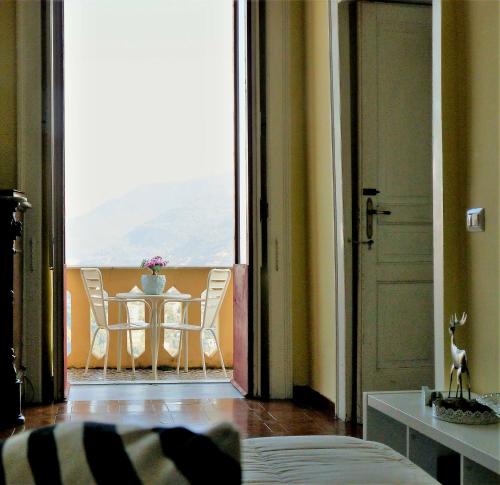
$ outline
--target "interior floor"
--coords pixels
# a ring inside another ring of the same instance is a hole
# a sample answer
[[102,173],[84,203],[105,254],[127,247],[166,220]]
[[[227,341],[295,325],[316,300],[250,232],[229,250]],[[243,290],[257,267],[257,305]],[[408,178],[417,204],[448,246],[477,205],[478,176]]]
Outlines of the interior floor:
[[231,384],[218,384],[129,385],[87,386],[75,386],[71,388],[68,401],[64,403],[24,408],[26,426],[0,431],[0,438],[5,438],[23,430],[69,421],[87,421],[136,424],[140,426],[184,426],[195,431],[203,431],[221,421],[231,422],[240,430],[242,438],[251,437],[304,435],[330,434],[361,437],[361,426],[352,426],[340,420],[334,419],[330,414],[309,405],[286,400],[262,401],[243,399]]
[[209,398],[218,399],[243,399],[241,395],[231,383],[210,383],[202,384],[198,383],[170,384],[167,385],[156,383],[154,384],[129,384],[119,385],[113,384],[104,386],[100,385],[70,386],[68,401],[82,401],[129,400],[159,400],[164,399],[173,400],[178,400],[205,399]]

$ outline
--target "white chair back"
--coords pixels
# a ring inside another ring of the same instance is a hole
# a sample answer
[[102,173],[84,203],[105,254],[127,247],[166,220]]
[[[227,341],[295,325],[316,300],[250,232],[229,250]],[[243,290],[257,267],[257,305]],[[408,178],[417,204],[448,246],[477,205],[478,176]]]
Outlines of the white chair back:
[[217,318],[229,284],[231,276],[231,269],[213,269],[209,272],[203,312],[202,328],[212,328],[215,324]]
[[85,290],[89,301],[90,307],[96,323],[99,328],[107,328],[108,324],[104,298],[105,298],[102,280],[102,276],[100,270],[97,268],[81,268],[81,275]]

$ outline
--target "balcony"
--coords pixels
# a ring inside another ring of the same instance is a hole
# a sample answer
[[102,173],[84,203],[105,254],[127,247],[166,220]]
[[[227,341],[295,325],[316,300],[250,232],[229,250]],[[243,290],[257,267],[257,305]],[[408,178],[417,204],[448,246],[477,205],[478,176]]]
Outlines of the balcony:
[[[79,382],[82,378],[82,371],[76,370],[85,368],[88,350],[91,342],[92,316],[80,274],[80,268],[70,267],[66,269],[67,311],[67,364],[70,381]],[[162,272],[167,278],[166,290],[171,289],[197,297],[205,290],[208,274],[211,268],[184,268],[167,268]],[[230,369],[233,364],[233,288],[231,282],[222,305],[217,324],[219,341],[226,367]],[[104,288],[110,297],[120,292],[139,291],[140,285],[140,276],[145,273],[143,269],[125,268],[101,268]],[[166,331],[162,329],[159,333],[160,346],[158,359],[159,373],[159,381],[168,375],[172,375],[177,363],[177,349],[179,334],[173,331]],[[136,369],[145,369],[138,371],[138,375],[149,376],[151,365],[151,348],[150,331],[133,331],[133,341]],[[198,334],[189,331],[189,367],[188,380],[194,375],[203,376],[198,370],[202,365]],[[204,344],[207,368],[214,369],[208,376],[221,376],[219,356],[215,349],[215,343],[207,333]],[[104,364],[104,352],[106,341],[105,332],[101,332],[93,351],[90,368],[95,369],[102,369]],[[122,338],[122,368],[126,371],[119,373],[122,379],[128,380],[132,379],[130,352],[126,338]],[[117,337],[112,333],[108,362],[109,376],[114,380],[113,371],[117,366]],[[129,311],[132,319],[150,319],[149,312],[142,303],[129,303]],[[168,303],[164,309],[170,320],[174,319],[180,321],[182,308],[180,303]],[[200,322],[202,308],[199,303],[191,303],[188,308],[188,321],[194,323]],[[109,323],[117,322],[118,317],[118,304],[110,303],[108,307]],[[184,353],[181,362],[184,367]],[[98,378],[102,381],[102,372]]]

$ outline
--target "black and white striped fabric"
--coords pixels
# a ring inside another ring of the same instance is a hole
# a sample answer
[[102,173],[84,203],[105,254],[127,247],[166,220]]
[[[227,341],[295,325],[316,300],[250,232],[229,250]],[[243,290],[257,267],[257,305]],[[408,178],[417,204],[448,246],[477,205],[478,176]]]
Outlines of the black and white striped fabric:
[[130,426],[84,422],[80,423],[63,423],[22,433],[0,443],[0,485],[59,484],[71,485],[82,484],[180,484],[241,483],[241,469],[239,459],[239,434],[231,425],[222,424],[202,435],[183,428],[158,428],[146,429]]

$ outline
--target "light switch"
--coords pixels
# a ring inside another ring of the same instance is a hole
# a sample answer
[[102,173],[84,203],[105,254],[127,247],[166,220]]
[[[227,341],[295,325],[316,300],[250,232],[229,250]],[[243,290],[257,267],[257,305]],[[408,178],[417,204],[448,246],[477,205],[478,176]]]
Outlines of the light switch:
[[483,232],[485,229],[485,208],[474,208],[467,210],[467,214],[466,221],[467,231],[472,232]]

